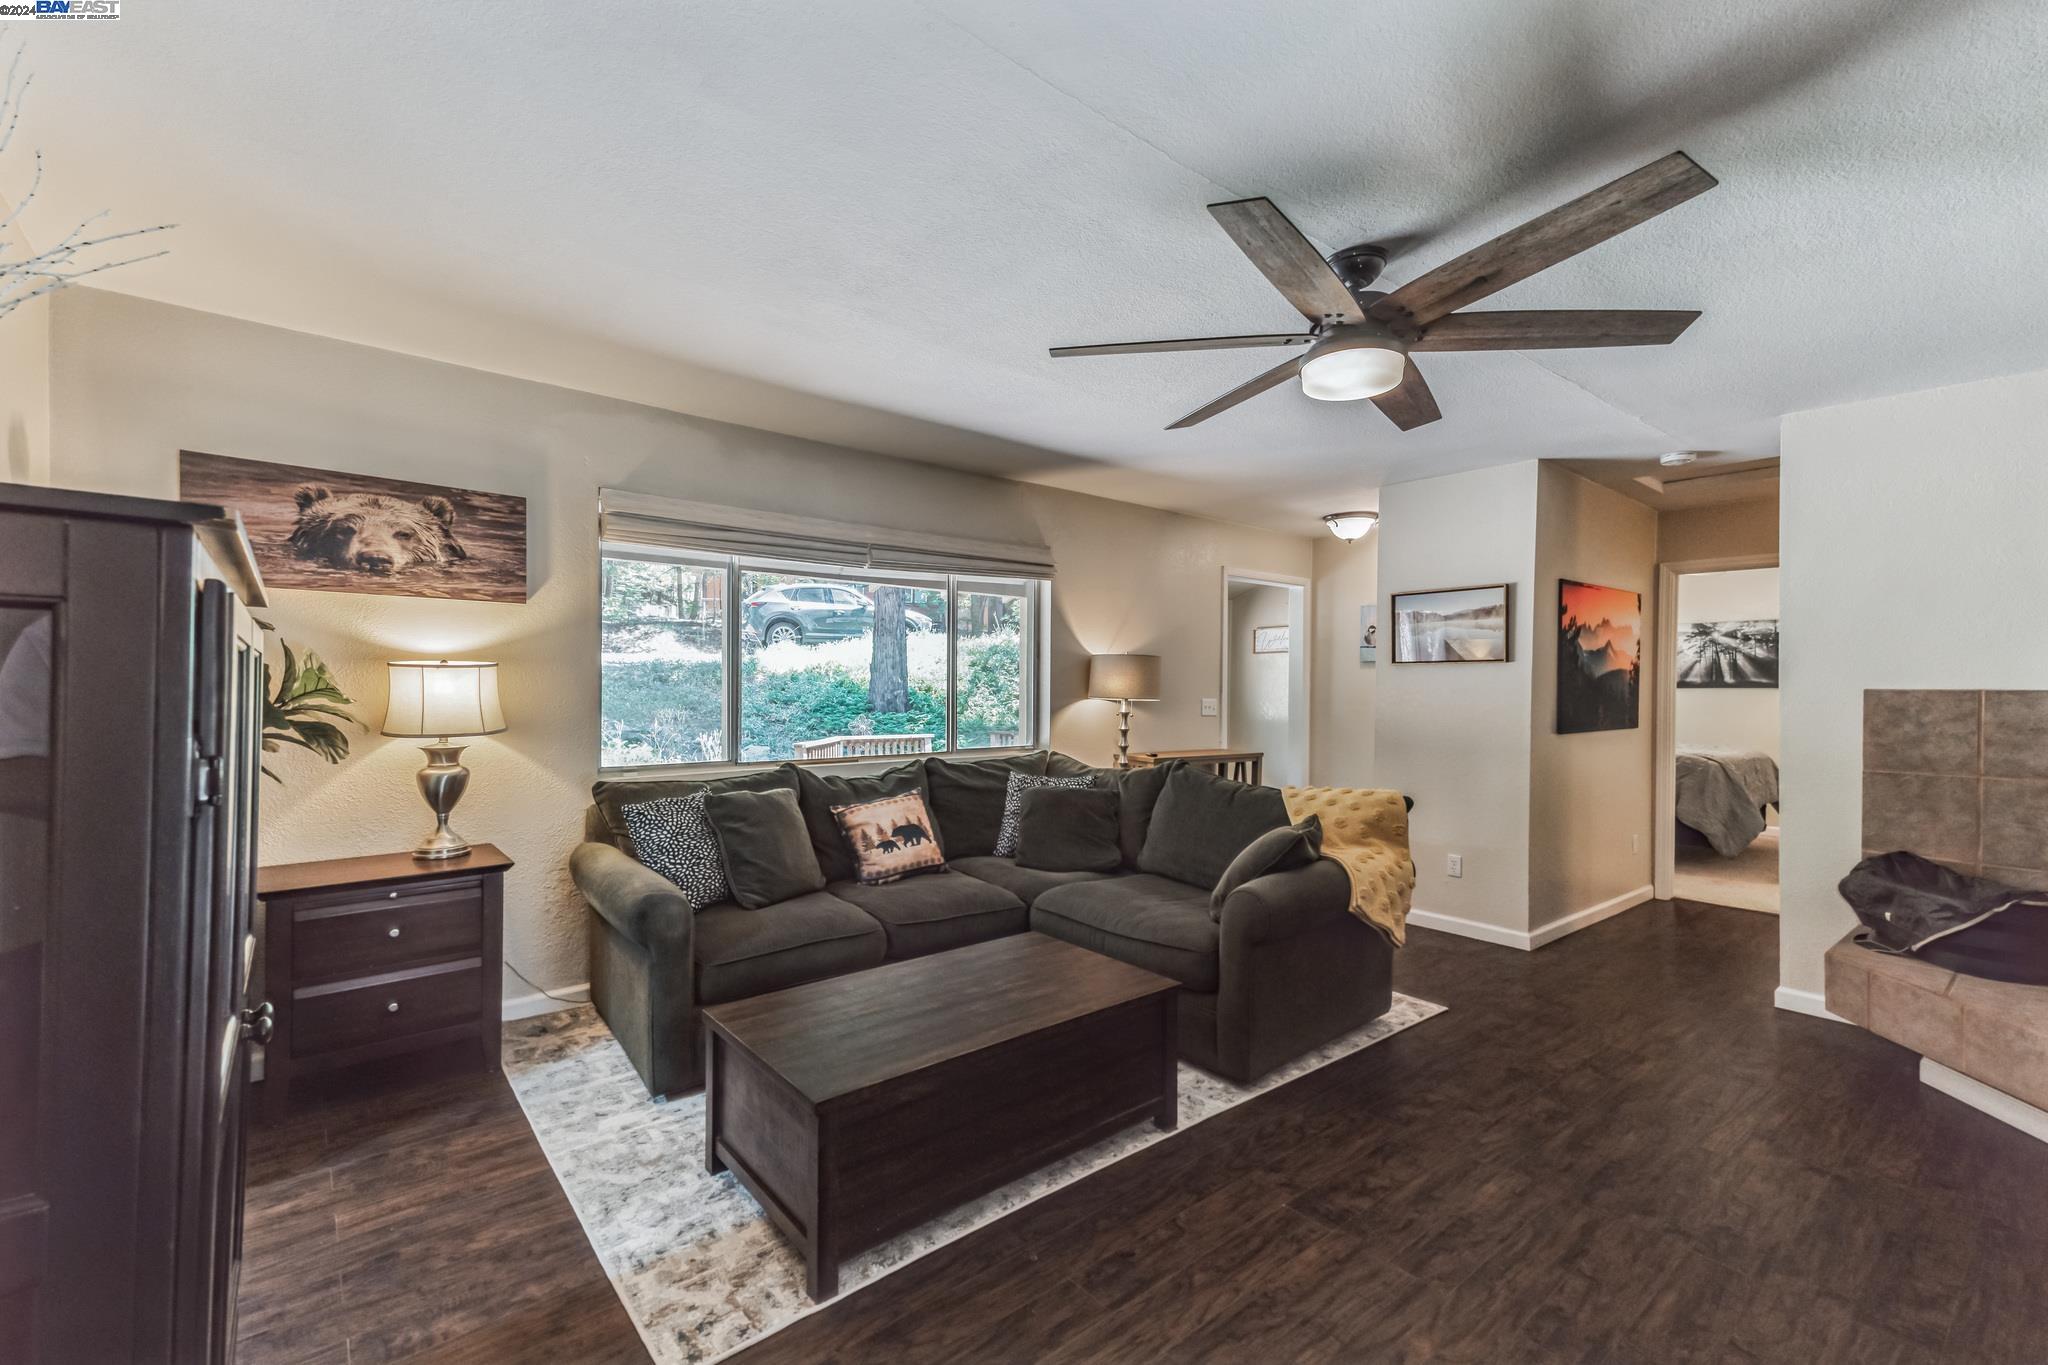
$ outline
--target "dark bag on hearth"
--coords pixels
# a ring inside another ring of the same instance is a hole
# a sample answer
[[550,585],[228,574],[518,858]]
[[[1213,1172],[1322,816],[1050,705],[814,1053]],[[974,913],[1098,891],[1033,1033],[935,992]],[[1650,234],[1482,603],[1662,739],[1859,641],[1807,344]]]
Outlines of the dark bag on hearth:
[[2048,893],[2030,891],[1954,870],[1915,854],[1899,851],[1864,859],[1839,883],[1839,891],[1863,924],[1854,937],[1858,945],[1885,953],[1912,955],[1948,969],[1999,980],[2048,985]]

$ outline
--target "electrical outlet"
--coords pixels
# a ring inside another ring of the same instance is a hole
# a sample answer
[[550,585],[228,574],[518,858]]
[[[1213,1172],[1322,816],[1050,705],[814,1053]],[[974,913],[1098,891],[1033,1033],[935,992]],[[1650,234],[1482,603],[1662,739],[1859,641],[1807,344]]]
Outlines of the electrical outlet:
[[1219,713],[1219,704],[1217,698],[1202,698],[1201,703],[1201,715],[1205,717],[1216,717]]
[[1461,878],[1463,874],[1463,859],[1461,854],[1450,854],[1447,858],[1447,875],[1453,878]]

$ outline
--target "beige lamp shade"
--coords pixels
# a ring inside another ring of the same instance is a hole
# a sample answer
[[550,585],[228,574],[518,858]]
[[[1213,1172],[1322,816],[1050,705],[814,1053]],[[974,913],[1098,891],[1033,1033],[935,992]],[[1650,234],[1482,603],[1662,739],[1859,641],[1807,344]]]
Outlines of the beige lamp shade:
[[477,661],[413,660],[388,662],[389,702],[382,732],[385,736],[442,738],[494,734],[507,729],[499,698],[497,663]]
[[1112,654],[1091,656],[1089,697],[1133,701],[1153,701],[1159,699],[1161,688],[1161,660],[1159,656],[1139,654]]

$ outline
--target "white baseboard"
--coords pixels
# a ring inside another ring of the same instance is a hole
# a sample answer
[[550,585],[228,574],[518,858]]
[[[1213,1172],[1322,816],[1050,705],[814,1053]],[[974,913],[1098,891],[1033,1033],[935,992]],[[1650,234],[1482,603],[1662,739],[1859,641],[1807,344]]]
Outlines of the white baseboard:
[[1820,993],[1781,986],[1774,993],[1774,1003],[1777,1008],[1845,1024],[1851,1022],[1826,1009],[1824,998]]
[[553,995],[564,998],[556,999],[538,991],[504,998],[501,1007],[501,1017],[504,1022],[547,1014],[571,1008],[588,1001],[590,992],[589,983],[578,983],[553,989]]
[[2048,1113],[2007,1093],[1923,1056],[1919,1066],[1919,1076],[1923,1084],[1981,1111],[2041,1141],[2048,1142]]
[[1551,922],[1533,931],[1525,932],[1471,919],[1419,909],[1411,910],[1407,918],[1410,924],[1525,951],[1531,951],[1653,899],[1655,894],[1651,886],[1645,885]]
[[1607,900],[1552,921],[1531,931],[1528,946],[1533,950],[1654,899],[1654,887],[1645,884]]
[[1409,924],[1525,951],[1530,949],[1529,934],[1470,919],[1413,908],[1406,917]]

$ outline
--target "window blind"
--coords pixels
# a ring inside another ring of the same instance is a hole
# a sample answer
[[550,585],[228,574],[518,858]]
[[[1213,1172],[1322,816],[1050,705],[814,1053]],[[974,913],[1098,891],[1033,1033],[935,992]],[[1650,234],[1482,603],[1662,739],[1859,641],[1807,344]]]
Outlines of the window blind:
[[696,502],[605,488],[600,493],[600,536],[608,544],[794,561],[896,572],[945,573],[999,578],[1050,578],[1054,568],[1050,550],[1044,546],[941,535]]

